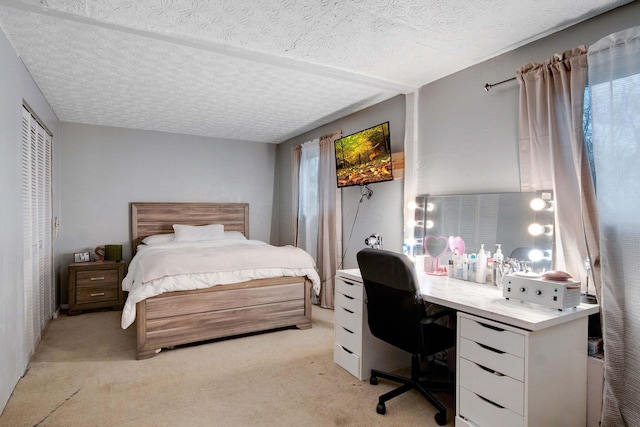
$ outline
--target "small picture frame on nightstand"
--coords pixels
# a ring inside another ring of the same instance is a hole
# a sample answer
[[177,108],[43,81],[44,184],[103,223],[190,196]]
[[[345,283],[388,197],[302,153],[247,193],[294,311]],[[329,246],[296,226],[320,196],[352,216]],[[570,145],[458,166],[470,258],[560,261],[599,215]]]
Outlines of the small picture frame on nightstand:
[[78,263],[81,262],[88,262],[91,260],[90,256],[90,252],[86,251],[88,252],[82,252],[74,253],[74,262]]

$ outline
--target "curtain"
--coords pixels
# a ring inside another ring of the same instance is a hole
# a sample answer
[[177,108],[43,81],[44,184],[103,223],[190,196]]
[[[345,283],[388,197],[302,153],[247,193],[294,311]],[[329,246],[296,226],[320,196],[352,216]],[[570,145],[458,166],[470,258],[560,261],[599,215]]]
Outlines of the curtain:
[[296,240],[297,246],[305,250],[317,261],[318,233],[319,193],[318,195],[318,167],[320,151],[319,140],[317,139],[302,144],[299,174],[298,210],[297,214],[298,222],[298,228]]
[[325,308],[334,308],[335,272],[339,265],[342,251],[342,217],[341,200],[336,181],[336,167],[334,141],[341,136],[341,131],[335,131],[330,134],[322,136],[320,140],[320,150],[318,179],[319,183],[319,202],[320,200],[318,239],[318,267],[322,285],[320,297],[320,305]]
[[640,304],[640,192],[640,26],[604,37],[589,48],[589,82],[593,131],[593,153],[600,220],[600,241],[602,253],[601,273],[602,285],[601,307],[604,343],[605,373],[602,426],[640,426],[640,315],[638,311]]
[[[520,157],[521,191],[531,191],[553,189],[555,202],[554,255],[554,268],[567,271],[586,287],[588,272],[599,297],[599,278],[597,274],[599,254],[597,208],[588,155],[583,142],[583,109],[587,67],[587,53],[584,45],[554,56],[545,62],[527,64],[516,71],[520,87],[520,139],[519,143]],[[592,264],[588,270],[585,266],[585,262]]]
[[305,143],[292,149],[292,159],[294,226],[294,245],[304,249],[314,258],[322,284],[319,298],[312,298],[312,302],[318,303],[324,308],[334,308],[335,273],[340,261],[342,249],[342,213],[340,194],[337,189],[334,141],[341,136],[341,131],[336,131]]

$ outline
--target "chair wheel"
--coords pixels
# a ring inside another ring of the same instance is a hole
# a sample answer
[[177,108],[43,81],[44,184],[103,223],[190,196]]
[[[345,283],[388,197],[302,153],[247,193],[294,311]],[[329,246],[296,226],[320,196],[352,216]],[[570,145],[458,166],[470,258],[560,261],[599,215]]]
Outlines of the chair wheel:
[[377,377],[373,376],[371,376],[369,381],[371,385],[377,385],[378,383]]
[[384,415],[386,412],[386,407],[384,403],[378,403],[376,409],[376,413]]
[[446,423],[446,413],[439,412],[434,416],[435,420],[438,425],[445,425]]

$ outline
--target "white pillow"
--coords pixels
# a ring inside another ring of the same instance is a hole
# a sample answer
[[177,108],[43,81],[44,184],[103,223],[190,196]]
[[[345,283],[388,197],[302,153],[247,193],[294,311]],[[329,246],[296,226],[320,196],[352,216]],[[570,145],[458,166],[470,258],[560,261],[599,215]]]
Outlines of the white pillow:
[[148,245],[168,243],[174,241],[175,237],[174,233],[167,233],[165,234],[160,234],[152,235],[145,237],[142,241],[142,243]]
[[230,240],[247,240],[247,238],[241,232],[237,231],[224,231],[225,239]]
[[206,241],[215,240],[221,240],[225,238],[224,231],[224,226],[221,224],[214,224],[199,226],[184,225],[178,224],[174,224],[173,227],[175,234],[175,242],[182,242]]

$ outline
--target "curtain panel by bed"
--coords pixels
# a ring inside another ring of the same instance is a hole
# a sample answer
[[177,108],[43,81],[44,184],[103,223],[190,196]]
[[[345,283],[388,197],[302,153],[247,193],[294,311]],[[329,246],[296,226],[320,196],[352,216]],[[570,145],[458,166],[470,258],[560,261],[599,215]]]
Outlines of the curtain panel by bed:
[[[599,256],[597,208],[588,157],[583,141],[583,109],[587,67],[587,52],[584,45],[555,55],[543,63],[533,63],[525,65],[516,71],[520,87],[520,139],[519,144],[520,156],[521,190],[525,192],[553,188],[555,201],[554,258],[554,268],[568,271],[585,285],[588,272],[592,273],[590,279],[595,286],[598,299],[600,290],[597,263]],[[585,260],[589,260],[593,266],[588,271],[585,267]]]
[[638,211],[640,204],[640,88],[640,26],[606,36],[588,48],[588,55],[592,121],[593,125],[593,151],[600,222],[600,242],[602,250],[602,308],[605,366],[605,377],[602,426],[640,426],[640,315],[638,309],[640,305],[640,218]]
[[319,299],[311,300],[325,308],[334,308],[335,273],[340,261],[342,249],[342,215],[340,194],[336,185],[336,171],[334,141],[341,136],[341,131],[337,130],[320,138],[305,143],[292,149],[292,194],[294,220],[294,245],[304,249],[312,255],[315,260],[322,285]]

